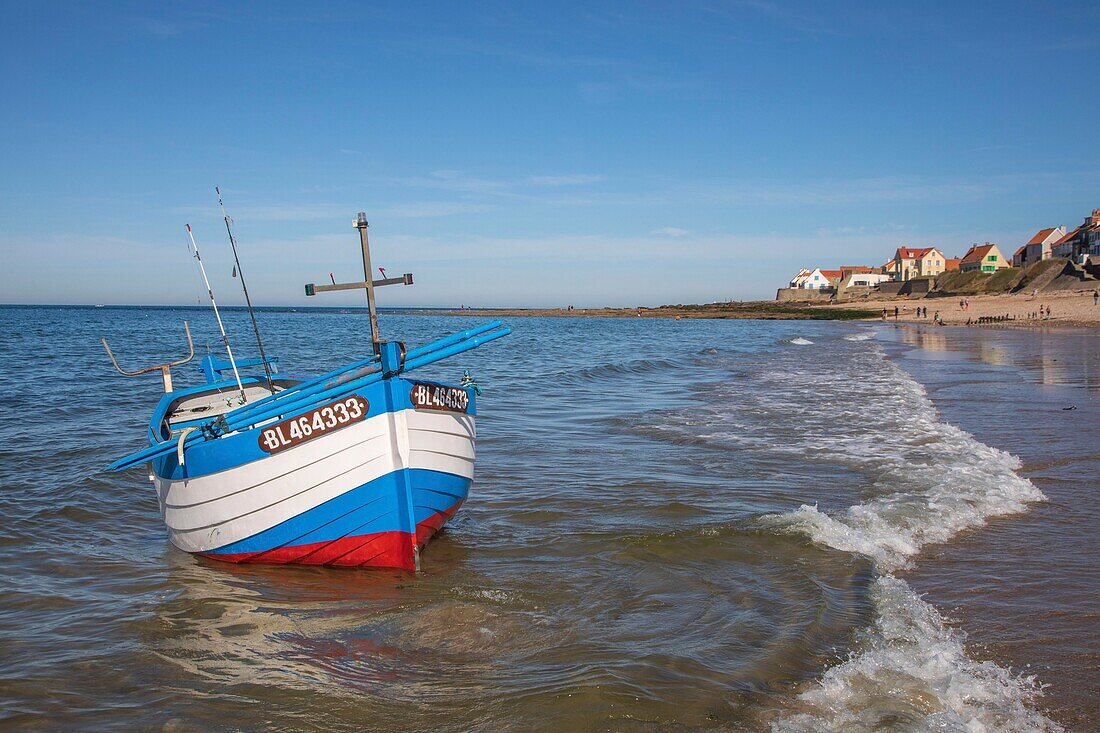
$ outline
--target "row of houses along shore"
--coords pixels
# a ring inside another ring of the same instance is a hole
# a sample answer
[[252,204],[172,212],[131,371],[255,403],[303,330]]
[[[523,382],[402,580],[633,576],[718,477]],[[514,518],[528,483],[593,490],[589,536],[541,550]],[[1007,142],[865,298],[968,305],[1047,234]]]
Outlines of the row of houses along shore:
[[802,268],[790,281],[786,288],[779,288],[777,300],[815,299],[849,291],[864,292],[880,290],[894,292],[901,288],[888,283],[914,283],[919,280],[927,282],[951,271],[976,272],[991,275],[1005,268],[1026,268],[1041,260],[1061,259],[1092,270],[1100,265],[1100,209],[1094,209],[1076,229],[1068,231],[1065,225],[1040,229],[1026,243],[1019,245],[1009,257],[995,243],[974,244],[960,257],[949,257],[938,247],[898,247],[891,259],[881,266],[843,265],[834,269],[816,268]]

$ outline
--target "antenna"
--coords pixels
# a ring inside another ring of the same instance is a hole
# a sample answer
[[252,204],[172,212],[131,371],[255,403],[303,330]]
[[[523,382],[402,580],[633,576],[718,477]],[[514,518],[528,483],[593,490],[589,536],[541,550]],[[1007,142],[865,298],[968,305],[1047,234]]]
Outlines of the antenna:
[[215,188],[221,210],[226,227],[229,240],[234,255],[235,269],[240,277],[241,283],[259,351],[261,362],[263,366],[269,391],[273,394],[275,390],[270,369],[264,350],[258,326],[250,299],[242,268],[240,264],[231,227],[232,219],[226,214],[219,187]]
[[194,256],[197,261],[217,322],[240,393],[242,404],[247,401],[245,392],[231,348],[229,339],[223,325],[217,305],[196,243],[190,225],[186,226]]

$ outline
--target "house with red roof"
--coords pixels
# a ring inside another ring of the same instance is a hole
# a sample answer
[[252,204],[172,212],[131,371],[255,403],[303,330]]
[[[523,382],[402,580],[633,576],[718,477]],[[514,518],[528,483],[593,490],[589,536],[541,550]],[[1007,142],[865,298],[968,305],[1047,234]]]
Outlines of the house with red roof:
[[1087,242],[1090,261],[1094,264],[1100,263],[1100,209],[1094,209],[1091,217],[1093,224],[1089,227]]
[[992,273],[1000,269],[1012,266],[1004,257],[997,245],[988,242],[982,245],[973,245],[961,259],[960,268],[961,272],[979,271],[985,273]]
[[1025,257],[1027,246],[1026,244],[1020,246],[1014,253],[1012,259],[1012,267],[1022,267],[1026,266]]
[[812,275],[812,271],[805,268],[802,268],[789,282],[788,287],[794,289],[800,289],[805,287],[808,276]]
[[1083,238],[1082,233],[1083,227],[1079,227],[1068,232],[1052,244],[1052,256],[1069,259],[1073,259],[1077,253],[1078,245]]
[[[1065,235],[1052,244],[1052,254],[1056,257],[1063,257],[1077,261],[1093,254],[1100,255],[1100,209],[1094,209],[1090,216],[1085,217],[1083,224]],[[1097,249],[1095,253],[1091,250],[1095,244]]]
[[1052,245],[1066,234],[1065,225],[1057,227],[1041,229],[1026,243],[1019,248],[1013,256],[1013,266],[1020,267],[1028,266],[1042,260],[1052,258]]
[[830,276],[834,274],[839,278],[839,271],[825,270],[819,268],[811,269],[802,268],[799,272],[789,283],[789,287],[795,289],[821,289],[835,287],[835,283],[832,282]]
[[890,272],[894,275],[896,280],[907,281],[917,277],[933,277],[945,271],[945,262],[947,258],[938,248],[932,247],[923,248],[899,247],[896,251]]

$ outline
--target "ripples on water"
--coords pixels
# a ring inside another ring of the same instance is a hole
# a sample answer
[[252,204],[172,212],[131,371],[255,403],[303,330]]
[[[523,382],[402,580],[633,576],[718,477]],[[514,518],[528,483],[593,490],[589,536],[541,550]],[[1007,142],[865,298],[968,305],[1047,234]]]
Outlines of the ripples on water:
[[[452,381],[469,367],[481,385],[477,474],[470,501],[426,551],[422,575],[315,568],[235,566],[193,558],[168,546],[152,489],[142,471],[102,474],[108,460],[138,447],[160,380],[117,378],[99,349],[97,336],[108,335],[126,366],[179,352],[182,317],[190,318],[199,344],[216,344],[209,315],[198,310],[0,309],[7,344],[0,353],[6,415],[0,427],[4,564],[0,616],[2,723],[97,727],[397,729],[702,729],[869,730],[878,727],[1044,731],[1054,726],[1031,708],[1035,685],[993,665],[968,660],[959,634],[890,571],[910,565],[919,549],[1044,497],[1015,471],[1015,459],[940,421],[922,388],[889,361],[866,327],[804,323],[517,318],[514,336],[428,370]],[[261,313],[268,351],[280,355],[283,372],[317,372],[338,366],[367,344],[362,313]],[[414,344],[477,324],[478,319],[387,315],[382,329]],[[248,351],[245,317],[231,314],[238,350]]]

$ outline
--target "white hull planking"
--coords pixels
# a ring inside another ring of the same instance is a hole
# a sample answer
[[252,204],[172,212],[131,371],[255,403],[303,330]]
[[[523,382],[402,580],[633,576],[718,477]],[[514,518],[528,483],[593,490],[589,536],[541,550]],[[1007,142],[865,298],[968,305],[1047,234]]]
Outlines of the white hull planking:
[[406,410],[378,415],[322,437],[238,467],[191,479],[173,480],[153,477],[172,544],[189,552],[206,552],[243,539],[275,526],[363,484],[402,468],[427,469],[473,479],[475,429],[473,416],[455,413]]

